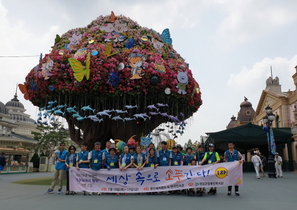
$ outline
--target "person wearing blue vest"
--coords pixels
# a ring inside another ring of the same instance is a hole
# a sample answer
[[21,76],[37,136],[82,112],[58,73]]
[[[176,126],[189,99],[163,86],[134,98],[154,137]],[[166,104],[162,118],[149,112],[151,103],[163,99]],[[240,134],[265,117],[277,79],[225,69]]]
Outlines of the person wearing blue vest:
[[109,154],[109,150],[111,147],[111,142],[109,141],[108,140],[105,144],[106,148],[105,146],[105,149],[102,150],[103,154],[103,157],[107,156]]
[[183,160],[183,165],[191,165],[191,161],[195,158],[194,157],[192,154],[192,148],[190,147],[189,146],[186,150],[186,155],[184,155]]
[[99,142],[95,142],[94,147],[95,149],[89,152],[88,157],[88,158],[90,161],[90,165],[92,170],[100,170],[102,167],[102,163],[103,159],[102,157],[104,153],[100,150],[101,146],[101,143]]
[[[209,150],[210,151],[206,152],[203,159],[199,165],[203,165],[206,161],[207,164],[215,164],[219,162],[220,162],[220,158],[218,153],[214,151],[214,144],[210,143],[208,146]],[[215,195],[217,191],[216,187],[211,187],[208,193],[209,194]]]
[[155,152],[155,149],[154,148],[150,148],[148,152],[149,152],[147,156],[146,163],[146,167],[151,167],[156,168],[159,164],[158,158]]
[[68,152],[66,156],[66,162],[65,160],[66,170],[66,178],[67,182],[66,187],[66,195],[74,195],[74,193],[72,190],[70,193],[69,188],[69,168],[72,167],[76,166],[76,159],[77,154],[76,153],[75,154],[76,150],[75,146],[71,145],[68,149]]
[[137,146],[136,147],[136,154],[135,152],[133,160],[133,164],[137,169],[138,170],[142,170],[146,163],[146,158],[145,154],[143,154],[141,150],[141,146],[139,145]]
[[105,153],[103,158],[104,160],[104,162],[103,167],[109,169],[107,170],[111,169],[118,168],[118,159],[119,159],[117,155],[116,154],[116,148],[112,147],[109,148],[109,153]]
[[[132,166],[133,162],[133,160],[134,156],[130,153],[129,154],[129,149],[128,145],[125,145],[123,149],[125,151],[120,155],[119,160],[119,169],[122,171],[124,171],[131,166]],[[116,195],[120,195],[118,192]],[[126,192],[125,195],[128,195]]]
[[[235,146],[233,142],[229,142],[228,145],[229,150],[225,151],[224,156],[224,161],[226,162],[230,162],[239,161],[239,163],[242,163],[243,161],[243,157],[241,153],[237,150],[234,149]],[[240,196],[239,191],[239,186],[235,185],[235,195]],[[228,191],[227,195],[229,196],[231,195],[232,187],[233,186],[228,186]]]
[[173,146],[172,149],[172,155],[171,160],[172,160],[171,162],[172,166],[180,166],[182,162],[183,158],[183,156],[178,150],[176,146]]
[[[104,152],[100,150],[101,146],[101,144],[100,142],[96,142],[95,141],[94,146],[95,149],[89,152],[88,157],[88,158],[90,161],[90,168],[97,171],[101,169],[103,164],[103,159]],[[101,195],[100,191],[99,193],[98,191],[97,195]],[[89,194],[90,195],[92,195],[91,191]]]
[[[159,150],[158,154],[159,162],[159,166],[171,166],[172,157],[172,153],[171,151],[167,149],[167,143],[166,141],[162,141],[161,144],[161,150]],[[169,195],[170,193],[168,191],[164,191],[164,194]]]
[[[199,145],[198,148],[198,152],[196,154],[196,160],[198,165],[201,163],[204,157],[205,153],[204,145]],[[204,164],[206,164],[205,162]]]
[[162,141],[161,144],[161,151],[160,149],[158,153],[159,157],[158,156],[159,160],[159,166],[169,166],[171,165],[172,153],[171,151],[167,149],[167,143],[166,141]]
[[58,179],[59,179],[59,185],[58,194],[61,194],[62,189],[63,185],[63,181],[65,176],[65,171],[66,167],[65,162],[67,152],[65,149],[65,143],[61,142],[63,143],[60,143],[60,150],[55,153],[55,157],[56,161],[55,168],[56,170],[50,187],[46,192],[46,194],[50,194],[52,193]]
[[[90,159],[89,158],[89,151],[87,151],[87,145],[88,147],[87,143],[82,143],[81,146],[81,153],[80,151],[77,155],[76,165],[76,169],[79,170],[81,168],[89,168]],[[83,191],[83,194],[86,195],[86,191]]]
[[[146,156],[146,158],[149,154],[149,152],[151,148],[155,149],[155,147],[154,143],[150,143],[148,147],[148,149],[145,154]],[[156,151],[154,154],[157,155]]]

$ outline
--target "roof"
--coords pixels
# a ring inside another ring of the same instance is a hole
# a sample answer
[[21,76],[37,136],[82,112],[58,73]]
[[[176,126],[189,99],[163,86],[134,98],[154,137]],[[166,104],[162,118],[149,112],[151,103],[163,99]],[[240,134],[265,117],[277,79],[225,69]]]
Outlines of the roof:
[[[251,123],[248,123],[248,124],[221,131],[213,133],[208,133],[209,135],[209,139],[215,140],[213,141],[215,142],[227,142],[231,141],[248,142],[263,142],[267,143],[267,135],[262,126],[255,125]],[[278,142],[286,142],[292,137],[292,133],[290,132],[289,128],[272,128],[274,135],[275,141]]]
[[7,114],[8,114],[8,111],[5,105],[0,101],[0,113]]
[[24,109],[24,105],[19,101],[16,94],[15,94],[13,99],[10,99],[12,100],[6,103],[6,106],[15,107]]

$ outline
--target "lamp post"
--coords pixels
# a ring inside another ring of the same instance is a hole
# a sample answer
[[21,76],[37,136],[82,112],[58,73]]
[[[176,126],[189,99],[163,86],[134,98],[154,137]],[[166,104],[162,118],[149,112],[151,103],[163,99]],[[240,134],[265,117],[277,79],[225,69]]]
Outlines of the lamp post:
[[272,149],[272,145],[275,144],[274,142],[273,132],[271,128],[272,123],[275,118],[275,116],[272,112],[272,108],[268,105],[265,109],[266,113],[266,116],[263,117],[263,123],[267,125],[264,128],[267,134],[268,146],[269,153],[268,164],[268,170],[269,170],[268,174],[269,178],[276,178],[275,168],[274,163],[274,159],[273,154],[274,156]]

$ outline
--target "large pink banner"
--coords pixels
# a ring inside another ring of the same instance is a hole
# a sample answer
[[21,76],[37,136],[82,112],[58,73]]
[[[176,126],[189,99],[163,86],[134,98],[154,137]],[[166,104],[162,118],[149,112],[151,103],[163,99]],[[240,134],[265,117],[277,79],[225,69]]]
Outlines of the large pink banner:
[[70,168],[70,190],[79,192],[83,191],[92,192],[121,193],[133,193],[165,191],[186,189],[190,188],[211,187],[220,187],[232,185],[242,185],[243,181],[242,168],[242,164],[235,162],[221,163],[202,166],[167,166],[154,168],[148,167],[142,169],[144,170],[138,170],[135,168],[130,168],[125,171],[121,171],[118,169],[110,169],[112,170],[103,169],[96,171],[89,169],[82,169],[78,170],[74,167]]

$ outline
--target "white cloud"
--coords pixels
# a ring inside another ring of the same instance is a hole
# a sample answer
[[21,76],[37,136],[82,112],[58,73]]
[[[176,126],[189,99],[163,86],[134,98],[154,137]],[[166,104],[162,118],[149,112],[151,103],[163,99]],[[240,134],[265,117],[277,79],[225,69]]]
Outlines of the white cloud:
[[[293,80],[292,75],[296,72],[295,67],[297,63],[297,55],[290,59],[278,57],[273,59],[269,58],[265,58],[261,61],[254,64],[250,69],[247,67],[242,67],[241,71],[236,74],[231,74],[228,82],[228,86],[230,90],[235,94],[239,94],[247,96],[251,102],[258,102],[260,94],[266,87],[266,79],[271,76],[270,66],[272,66],[273,77],[279,76],[280,85],[282,85],[282,92],[288,91],[288,89],[294,90],[295,88]],[[252,103],[255,105],[257,103]]]
[[222,41],[229,46],[243,43],[259,38],[274,32],[276,30],[278,30],[282,27],[297,20],[297,13],[295,12],[296,4],[297,2],[288,4],[284,4],[281,2],[274,2],[267,0],[257,1],[257,2],[250,0],[242,1],[232,0],[234,1],[226,0],[219,0],[215,2],[225,9],[227,15],[221,22],[216,32],[215,39]]

